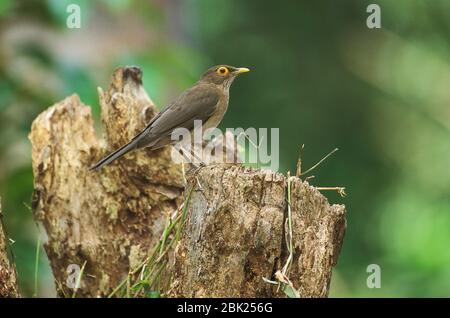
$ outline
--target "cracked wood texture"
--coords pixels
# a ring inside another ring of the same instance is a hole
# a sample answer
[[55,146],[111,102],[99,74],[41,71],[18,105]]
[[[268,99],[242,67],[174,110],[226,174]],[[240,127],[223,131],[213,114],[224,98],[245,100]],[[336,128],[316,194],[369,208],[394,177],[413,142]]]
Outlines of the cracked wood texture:
[[8,249],[9,244],[8,237],[5,230],[2,217],[1,202],[0,203],[0,298],[15,298],[20,297],[18,286],[16,270],[13,261],[12,256],[11,258],[8,253],[9,247]]
[[[274,280],[274,273],[283,267],[288,257],[285,237],[287,212],[287,178],[281,174],[238,166],[227,167],[219,166],[212,166],[201,169],[197,176],[198,182],[191,196],[189,207],[189,216],[179,244],[176,249],[171,296],[182,297],[279,297],[284,296],[274,286],[264,281],[262,277]],[[332,268],[336,263],[341,248],[346,225],[344,205],[330,205],[326,199],[318,190],[296,177],[291,177],[291,202],[293,234],[293,258],[289,278],[302,297],[327,297],[331,278]]]
[[60,295],[72,295],[73,290],[66,286],[69,264],[75,264],[80,267],[87,262],[77,296],[105,296],[125,278],[130,268],[135,268],[147,255],[151,248],[160,238],[167,215],[177,208],[183,188],[183,180],[180,166],[172,163],[169,149],[163,149],[152,152],[145,150],[133,152],[107,166],[98,172],[87,171],[89,167],[106,154],[124,144],[140,131],[156,112],[156,108],[141,85],[141,71],[135,67],[126,67],[115,70],[109,89],[105,93],[100,87],[98,91],[101,109],[103,140],[96,137],[90,108],[82,103],[77,95],[71,96],[47,109],[34,120],[29,138],[32,144],[32,160],[35,190],[32,204],[35,218],[44,225],[47,238],[44,246],[50,261]]
[[[126,67],[115,70],[109,90],[98,89],[101,109],[103,139],[96,138],[90,108],[82,103],[75,94],[49,108],[34,120],[30,134],[35,191],[32,204],[36,219],[43,224],[47,236],[45,246],[59,290],[59,295],[72,295],[73,290],[66,286],[69,264],[86,265],[77,295],[89,297],[106,296],[146,257],[160,237],[167,215],[174,212],[183,201],[184,181],[181,167],[171,160],[170,147],[156,151],[140,150],[127,155],[97,172],[89,172],[88,168],[106,154],[127,142],[155,115],[156,109],[141,84],[142,74],[137,67]],[[194,187],[189,203],[188,217],[181,238],[171,258],[170,272],[173,280],[167,295],[174,297],[283,297],[282,293],[274,286],[263,281],[263,277],[273,280],[275,272],[283,267],[288,257],[286,245],[287,179],[281,174],[235,165],[214,164],[197,170],[192,176]],[[340,205],[330,205],[323,195],[315,188],[295,177],[291,177],[291,200],[294,254],[289,276],[302,297],[327,297],[333,267],[337,261],[345,230],[345,207]],[[236,157],[234,140],[226,143]],[[216,154],[205,161],[213,163],[220,154]]]

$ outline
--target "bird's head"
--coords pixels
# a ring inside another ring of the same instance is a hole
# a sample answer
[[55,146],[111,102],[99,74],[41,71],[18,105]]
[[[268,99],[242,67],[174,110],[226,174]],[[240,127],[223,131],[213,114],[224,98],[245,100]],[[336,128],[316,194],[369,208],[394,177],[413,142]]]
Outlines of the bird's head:
[[223,86],[225,88],[229,88],[234,79],[239,75],[243,73],[249,72],[249,69],[244,67],[239,68],[227,65],[219,65],[212,67],[205,72],[202,76],[200,80],[201,82],[205,82]]

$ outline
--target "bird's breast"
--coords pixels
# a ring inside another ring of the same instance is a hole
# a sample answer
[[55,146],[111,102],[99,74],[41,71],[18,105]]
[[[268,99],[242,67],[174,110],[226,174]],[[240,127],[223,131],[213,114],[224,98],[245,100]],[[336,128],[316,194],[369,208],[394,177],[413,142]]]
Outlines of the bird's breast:
[[205,130],[211,128],[216,128],[222,120],[227,110],[228,106],[228,94],[224,94],[219,100],[216,106],[216,108],[212,115],[209,117],[203,125],[203,129]]

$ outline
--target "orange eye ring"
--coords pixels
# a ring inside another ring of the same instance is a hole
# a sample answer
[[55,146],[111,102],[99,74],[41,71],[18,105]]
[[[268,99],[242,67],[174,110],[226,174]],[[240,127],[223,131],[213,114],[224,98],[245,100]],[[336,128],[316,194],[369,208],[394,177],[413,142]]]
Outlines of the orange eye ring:
[[229,72],[229,71],[227,67],[222,67],[224,66],[220,67],[217,70],[217,74],[224,76],[228,74]]

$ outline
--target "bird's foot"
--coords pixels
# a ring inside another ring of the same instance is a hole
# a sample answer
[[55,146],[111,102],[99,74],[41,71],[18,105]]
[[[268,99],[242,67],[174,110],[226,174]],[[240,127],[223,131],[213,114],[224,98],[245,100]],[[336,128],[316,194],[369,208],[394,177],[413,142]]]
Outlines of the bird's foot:
[[203,163],[202,163],[198,165],[192,163],[191,166],[191,167],[188,171],[187,169],[187,174],[195,176],[202,168],[206,167],[207,166]]

